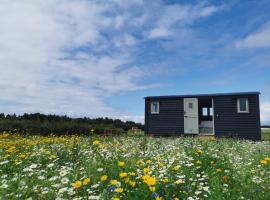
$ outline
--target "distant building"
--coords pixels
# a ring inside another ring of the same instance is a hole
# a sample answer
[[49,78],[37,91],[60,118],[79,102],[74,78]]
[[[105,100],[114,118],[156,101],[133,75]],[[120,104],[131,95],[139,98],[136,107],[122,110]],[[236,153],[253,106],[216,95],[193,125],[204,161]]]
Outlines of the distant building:
[[135,133],[140,132],[143,130],[137,127],[133,127],[129,130]]

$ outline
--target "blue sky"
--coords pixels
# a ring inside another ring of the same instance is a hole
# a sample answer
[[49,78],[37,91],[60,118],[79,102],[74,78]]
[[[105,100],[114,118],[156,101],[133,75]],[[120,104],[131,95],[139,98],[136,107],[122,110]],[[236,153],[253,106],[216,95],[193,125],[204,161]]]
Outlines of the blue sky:
[[106,116],[128,120],[143,121],[144,109],[144,96],[157,95],[203,93],[249,91],[261,91],[261,115],[262,123],[270,123],[270,4],[269,0],[253,1],[196,1],[162,0],[149,1],[137,0],[102,0],[98,1],[84,0],[38,0],[14,1],[2,0],[0,6],[0,87],[1,91],[0,102],[1,112],[21,114],[25,112],[35,112],[64,114],[75,117],[84,116],[94,117],[101,116]]

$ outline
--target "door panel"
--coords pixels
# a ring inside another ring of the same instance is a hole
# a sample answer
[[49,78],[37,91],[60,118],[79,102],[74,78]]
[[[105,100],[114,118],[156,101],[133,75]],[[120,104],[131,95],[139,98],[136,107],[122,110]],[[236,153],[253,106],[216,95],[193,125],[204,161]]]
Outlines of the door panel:
[[196,98],[184,98],[184,133],[187,134],[197,134],[199,133],[198,110],[198,99]]

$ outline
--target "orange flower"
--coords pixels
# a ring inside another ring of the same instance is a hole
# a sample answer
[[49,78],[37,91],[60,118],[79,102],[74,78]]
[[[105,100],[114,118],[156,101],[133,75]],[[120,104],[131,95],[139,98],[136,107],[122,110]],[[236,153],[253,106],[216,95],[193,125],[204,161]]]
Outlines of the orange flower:
[[226,175],[222,177],[222,180],[225,182],[227,182],[229,178],[227,175]]

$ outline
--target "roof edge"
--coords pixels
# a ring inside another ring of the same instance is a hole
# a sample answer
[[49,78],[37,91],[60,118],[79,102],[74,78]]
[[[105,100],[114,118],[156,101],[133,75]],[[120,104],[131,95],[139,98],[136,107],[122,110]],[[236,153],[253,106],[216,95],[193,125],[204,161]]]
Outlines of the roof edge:
[[144,97],[144,99],[159,98],[173,98],[190,97],[198,97],[215,96],[233,96],[250,95],[260,95],[261,93],[257,91],[253,91],[249,92],[239,92],[223,93],[217,93],[201,94],[194,94],[178,95],[172,95],[156,96],[150,96]]

